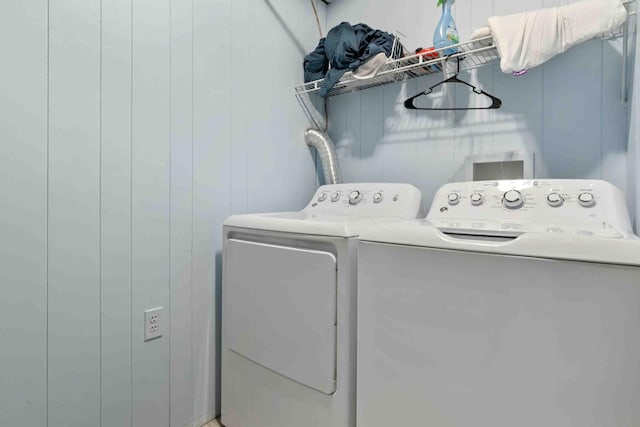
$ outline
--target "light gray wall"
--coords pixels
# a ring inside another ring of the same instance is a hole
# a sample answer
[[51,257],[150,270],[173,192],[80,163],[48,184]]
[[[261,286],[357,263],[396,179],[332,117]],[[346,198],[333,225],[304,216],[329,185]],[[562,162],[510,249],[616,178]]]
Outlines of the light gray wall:
[[[630,203],[635,189],[629,187],[627,168],[627,111],[620,98],[621,53],[622,43],[618,41],[594,41],[583,44],[520,77],[503,74],[496,63],[461,76],[503,100],[503,107],[498,110],[453,113],[408,111],[402,105],[404,99],[436,83],[441,77],[431,76],[330,99],[331,134],[337,143],[346,181],[407,181],[422,189],[427,206],[438,187],[447,182],[465,179],[464,164],[468,156],[508,152],[530,152],[535,154],[535,176],[561,178],[601,178],[612,182],[628,194]],[[335,1],[328,9],[328,28],[342,21],[361,22],[390,31],[399,30],[407,36],[402,41],[408,49],[432,46],[433,30],[441,16],[435,0],[400,0],[391,6],[384,0]],[[454,15],[462,40],[468,39],[473,29],[486,25],[487,17],[564,4],[565,0],[456,0]],[[466,102],[458,92],[456,103]]]
[[630,118],[633,128],[632,138],[633,136],[635,159],[630,167],[634,171],[635,175],[634,199],[635,203],[635,223],[637,232],[640,234],[640,172],[637,170],[640,169],[640,133],[638,129],[640,118],[640,56],[637,50],[640,45],[640,32],[636,32],[635,57],[635,70],[633,74],[634,78],[632,97],[632,108]]
[[640,118],[640,55],[637,54],[637,47],[640,43],[640,32],[636,32],[635,38],[635,43],[632,47],[633,56],[631,60],[630,71],[632,78],[632,84],[630,90],[630,119],[628,143],[629,150],[628,165],[630,188],[634,189],[631,195],[631,210],[635,212],[635,224],[637,232],[640,234],[640,172],[637,171],[640,167],[640,133],[638,129]]
[[[219,315],[215,302],[220,283],[221,223],[231,213],[302,208],[317,184],[313,156],[301,137],[307,123],[293,95],[293,86],[301,81],[302,52],[313,49],[318,37],[309,3],[281,0],[7,0],[0,2],[0,146],[0,338],[0,425],[34,427],[185,426],[208,420],[217,412],[216,362]],[[165,307],[165,337],[143,343],[143,311],[156,306]]]

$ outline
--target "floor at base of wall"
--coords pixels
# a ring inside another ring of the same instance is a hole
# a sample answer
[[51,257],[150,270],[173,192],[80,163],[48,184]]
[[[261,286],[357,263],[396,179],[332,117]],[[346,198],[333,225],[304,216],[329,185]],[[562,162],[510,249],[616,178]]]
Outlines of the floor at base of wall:
[[213,420],[202,427],[221,427],[217,420]]

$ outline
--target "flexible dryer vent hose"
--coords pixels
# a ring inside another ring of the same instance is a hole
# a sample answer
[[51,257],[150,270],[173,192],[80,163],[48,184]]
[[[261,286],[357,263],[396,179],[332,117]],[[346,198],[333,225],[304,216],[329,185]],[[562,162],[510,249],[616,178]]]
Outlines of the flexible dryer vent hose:
[[309,129],[305,131],[305,140],[308,146],[314,147],[317,151],[319,155],[325,180],[325,184],[337,184],[342,183],[342,178],[334,143],[326,133],[316,129]]

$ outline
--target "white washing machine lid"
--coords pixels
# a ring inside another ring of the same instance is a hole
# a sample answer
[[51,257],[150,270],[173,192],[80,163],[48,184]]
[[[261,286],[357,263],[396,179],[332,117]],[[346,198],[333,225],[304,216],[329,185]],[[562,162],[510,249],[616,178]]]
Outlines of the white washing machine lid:
[[402,221],[401,217],[362,217],[331,215],[316,215],[302,211],[281,213],[261,214],[237,215],[229,217],[224,224],[226,226],[271,231],[347,238],[359,236],[363,231],[369,228],[374,228],[378,225]]
[[640,266],[640,240],[635,238],[591,236],[583,234],[558,234],[551,232],[504,231],[498,232],[440,227],[426,219],[393,224],[387,227],[363,232],[360,237],[360,241],[452,250],[534,257],[541,258]]
[[280,232],[339,237],[356,237],[364,230],[381,224],[418,218],[421,214],[421,192],[412,185],[403,184],[361,183],[359,184],[338,184],[321,186],[306,207],[300,211],[258,214],[236,215],[229,217],[223,225],[227,226]]

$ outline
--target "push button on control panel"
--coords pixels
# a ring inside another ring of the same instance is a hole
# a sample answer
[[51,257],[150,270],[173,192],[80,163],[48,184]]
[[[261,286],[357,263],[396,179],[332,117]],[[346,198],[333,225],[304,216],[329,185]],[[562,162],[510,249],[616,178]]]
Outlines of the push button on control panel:
[[586,207],[590,207],[594,206],[596,202],[593,193],[583,192],[578,197],[578,201],[581,206]]
[[503,205],[510,209],[517,209],[521,208],[524,204],[524,198],[520,192],[516,190],[511,190],[504,193],[503,198]]
[[549,194],[548,194],[546,198],[548,205],[552,207],[559,207],[563,205],[564,201],[563,197],[558,193],[557,192],[553,192]]
[[457,205],[460,201],[460,195],[457,193],[452,193],[448,195],[448,201],[449,205]]
[[362,199],[362,194],[360,191],[354,190],[356,191],[352,191],[349,195],[349,202],[351,205],[355,205],[359,203]]
[[474,206],[478,206],[482,205],[484,201],[484,197],[479,193],[475,193],[470,196],[470,198],[471,204]]

